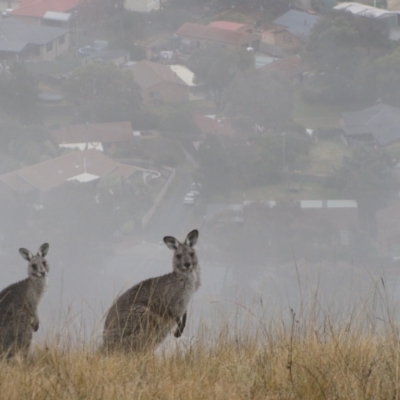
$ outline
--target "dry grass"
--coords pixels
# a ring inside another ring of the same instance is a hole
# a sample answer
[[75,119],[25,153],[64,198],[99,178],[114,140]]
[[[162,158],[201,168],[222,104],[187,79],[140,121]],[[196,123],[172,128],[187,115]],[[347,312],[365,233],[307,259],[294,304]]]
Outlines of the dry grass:
[[307,312],[302,312],[299,317],[292,313],[267,324],[256,317],[258,328],[246,333],[231,331],[233,325],[222,327],[216,336],[204,329],[195,343],[185,349],[131,356],[125,355],[104,356],[88,344],[67,348],[61,344],[39,344],[28,361],[16,360],[0,363],[0,398],[6,399],[242,399],[397,399],[399,376],[399,340],[396,327],[389,317],[378,327],[373,313],[369,312],[362,306],[354,308],[346,320],[336,320],[327,312],[322,312],[316,300]]
[[350,156],[351,152],[349,148],[345,146],[342,142],[329,140],[319,140],[311,146],[309,158],[311,159],[309,169],[304,172],[326,175],[330,175],[334,172],[334,168],[339,168],[342,164],[344,156]]

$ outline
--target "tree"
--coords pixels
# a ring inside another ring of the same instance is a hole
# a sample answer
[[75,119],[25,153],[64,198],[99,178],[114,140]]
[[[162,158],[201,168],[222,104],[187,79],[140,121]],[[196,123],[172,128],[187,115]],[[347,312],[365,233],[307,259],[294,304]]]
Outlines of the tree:
[[0,75],[0,105],[8,114],[17,117],[22,123],[26,124],[38,122],[39,114],[37,109],[38,97],[38,84],[32,75],[28,73],[24,63],[15,62],[7,73]]
[[142,104],[139,87],[134,81],[133,76],[129,71],[123,72],[113,65],[92,64],[88,64],[74,71],[70,78],[65,82],[64,89],[66,95],[75,106],[78,121],[105,122],[111,122],[127,120],[132,120],[140,112]]
[[241,49],[225,49],[215,46],[212,46],[199,50],[193,53],[189,60],[189,66],[195,74],[198,79],[204,83],[212,98],[215,103],[217,112],[223,111],[223,92],[229,85],[238,71],[243,71],[254,66],[254,56],[248,51]]
[[238,74],[232,82],[225,94],[226,104],[226,113],[232,117],[237,127],[244,132],[254,132],[257,128],[266,129],[276,129],[291,125],[293,104],[293,94],[289,83],[280,80],[257,70],[250,69]]
[[25,126],[13,120],[8,116],[0,114],[0,173],[3,173],[20,168],[24,166],[34,164],[49,158],[55,157],[59,152],[56,143],[45,127],[38,125],[33,125]]
[[374,75],[376,84],[375,87],[375,96],[379,96],[383,100],[388,102],[396,106],[400,106],[400,49],[398,48],[393,51],[375,60],[372,70]]
[[333,185],[344,198],[353,199],[357,200],[361,218],[371,225],[376,211],[385,207],[386,202],[396,185],[391,173],[391,160],[389,155],[386,151],[365,146],[359,145],[354,150],[351,157],[345,157],[341,166],[328,183]]
[[43,203],[44,207],[37,219],[36,228],[52,236],[55,246],[59,247],[61,258],[71,260],[75,262],[86,260],[96,263],[104,262],[105,257],[112,255],[112,245],[115,239],[124,231],[131,234],[133,229],[139,225],[144,212],[152,205],[152,198],[149,188],[145,186],[139,174],[136,182],[114,174],[110,174],[98,181],[96,185],[74,182],[68,182],[48,193]]
[[202,183],[204,190],[206,196],[211,196],[217,194],[222,194],[226,196],[228,195],[231,184],[230,180],[231,178],[231,170],[229,169],[228,156],[227,151],[215,135],[208,135],[199,147],[198,152],[199,167],[197,172],[198,180]]
[[360,54],[358,46],[359,42],[359,33],[349,19],[347,15],[334,13],[328,15],[320,20],[314,28],[309,40],[306,50],[306,61],[317,70],[317,78],[315,81],[321,98],[328,102],[333,102],[348,101],[354,98],[355,89],[354,85],[360,58]]
[[199,130],[193,119],[193,114],[189,111],[185,109],[181,108],[175,108],[170,110],[167,115],[162,118],[159,124],[159,129],[164,132],[176,134],[181,137],[192,137],[199,132]]

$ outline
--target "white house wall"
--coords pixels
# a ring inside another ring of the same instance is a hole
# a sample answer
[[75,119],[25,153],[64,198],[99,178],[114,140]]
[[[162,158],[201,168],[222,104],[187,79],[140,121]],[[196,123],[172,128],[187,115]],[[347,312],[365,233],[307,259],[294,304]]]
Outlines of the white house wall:
[[128,10],[137,12],[141,12],[146,13],[151,11],[160,9],[160,0],[126,0],[125,4],[125,8]]
[[47,45],[44,45],[40,47],[40,59],[43,61],[50,61],[54,59],[65,52],[69,50],[70,46],[70,35],[71,34],[67,33],[63,36],[65,37],[64,43],[61,43],[61,38],[58,38],[53,41],[53,45],[51,50],[47,50]]

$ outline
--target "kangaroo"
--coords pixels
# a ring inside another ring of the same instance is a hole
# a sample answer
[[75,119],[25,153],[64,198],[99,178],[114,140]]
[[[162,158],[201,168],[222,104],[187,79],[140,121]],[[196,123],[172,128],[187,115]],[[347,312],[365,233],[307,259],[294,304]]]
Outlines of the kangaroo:
[[180,337],[185,327],[188,305],[193,295],[200,285],[200,269],[194,247],[198,238],[198,230],[193,230],[187,236],[183,243],[170,236],[164,237],[164,241],[168,248],[174,251],[173,260],[173,272],[165,275],[145,280],[135,285],[119,296],[109,310],[106,317],[103,334],[104,350],[108,351],[119,350],[130,352],[140,351],[155,347],[162,342],[177,324],[177,328],[174,333],[175,337]]
[[0,356],[10,358],[20,353],[25,357],[28,355],[33,333],[39,329],[39,320],[37,311],[39,303],[47,287],[49,267],[45,257],[49,249],[49,244],[45,243],[40,248],[38,252],[35,256],[28,250],[24,248],[19,249],[21,256],[28,261],[28,278],[13,284],[7,287],[0,292]]

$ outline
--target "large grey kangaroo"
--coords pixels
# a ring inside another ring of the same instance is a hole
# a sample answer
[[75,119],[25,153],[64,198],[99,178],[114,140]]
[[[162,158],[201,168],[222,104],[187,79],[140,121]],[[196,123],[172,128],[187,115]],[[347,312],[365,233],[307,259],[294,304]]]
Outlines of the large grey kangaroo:
[[40,248],[37,254],[33,255],[30,251],[24,248],[19,249],[21,256],[28,261],[28,278],[13,284],[7,287],[0,292],[0,356],[10,358],[19,353],[27,357],[31,343],[33,333],[39,329],[39,320],[37,311],[39,303],[47,287],[49,266],[45,258],[49,249],[49,245],[45,242]]
[[108,351],[119,350],[129,352],[153,348],[162,342],[176,325],[175,337],[181,336],[186,323],[186,314],[188,305],[193,295],[200,285],[200,269],[194,247],[198,238],[198,230],[193,230],[187,236],[183,243],[170,236],[164,237],[164,241],[168,248],[174,251],[173,260],[173,272],[165,275],[145,280],[132,287],[118,297],[107,313],[103,334],[104,350]]

